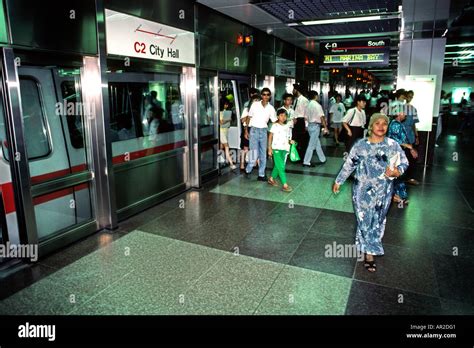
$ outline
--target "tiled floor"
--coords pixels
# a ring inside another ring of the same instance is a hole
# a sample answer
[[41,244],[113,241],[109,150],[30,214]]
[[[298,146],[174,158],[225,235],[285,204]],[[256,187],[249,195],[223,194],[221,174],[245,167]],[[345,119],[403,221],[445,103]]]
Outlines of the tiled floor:
[[[288,180],[294,191],[288,194],[266,184],[234,174],[228,174],[206,184],[202,190],[186,192],[123,222],[116,233],[100,232],[0,281],[0,314],[255,314],[259,315],[298,314],[383,314],[474,314],[473,278],[474,256],[474,163],[469,141],[451,135],[444,138],[436,152],[435,163],[423,174],[421,169],[418,173],[423,185],[409,188],[410,204],[404,207],[391,206],[384,238],[385,256],[378,258],[376,274],[368,273],[354,257],[328,257],[326,250],[332,244],[352,246],[355,226],[349,182],[336,197],[331,192],[331,186],[342,162],[343,149],[332,146],[330,141],[324,140],[328,163],[306,169],[296,164],[288,163]],[[453,161],[453,152],[458,153],[460,161]]]

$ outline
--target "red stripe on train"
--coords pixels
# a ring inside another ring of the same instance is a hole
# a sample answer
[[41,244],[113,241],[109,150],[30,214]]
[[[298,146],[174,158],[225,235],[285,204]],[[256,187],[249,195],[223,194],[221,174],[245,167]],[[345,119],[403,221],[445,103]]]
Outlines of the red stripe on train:
[[[186,146],[186,141],[177,142],[177,143],[163,145],[148,149],[141,150],[130,153],[126,159],[126,154],[113,157],[113,164],[125,163],[127,158],[129,161],[178,148]],[[71,169],[66,169],[31,177],[32,184],[36,184],[62,177],[68,174],[85,171],[87,168],[86,163],[72,167]],[[32,199],[35,206],[49,201],[54,200],[73,193],[73,190],[79,191],[87,188],[89,184],[82,184],[75,187],[61,190]],[[13,186],[11,182],[10,183],[0,184],[0,190],[2,193],[3,200],[6,214],[12,213],[16,211],[14,197]]]
[[13,185],[10,181],[10,183],[0,184],[0,191],[2,194],[3,202],[6,215],[7,214],[12,213],[16,211],[14,199]]

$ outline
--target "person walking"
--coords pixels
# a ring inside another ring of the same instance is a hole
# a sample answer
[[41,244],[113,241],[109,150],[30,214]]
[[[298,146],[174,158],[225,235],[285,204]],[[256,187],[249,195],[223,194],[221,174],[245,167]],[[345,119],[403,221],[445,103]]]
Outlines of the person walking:
[[305,126],[305,118],[306,112],[309,102],[307,98],[302,94],[303,90],[302,86],[298,84],[294,84],[293,94],[295,99],[293,108],[294,112],[293,124],[294,122],[293,133],[294,131],[293,137],[297,144],[297,149],[299,154],[301,158],[303,158],[307,145],[307,136]]
[[339,145],[339,135],[342,128],[342,121],[346,111],[344,104],[342,102],[342,97],[339,93],[336,96],[336,102],[331,108],[329,112],[331,121],[331,126],[334,130],[334,136],[336,144],[337,145]]
[[[403,149],[409,162],[409,157],[417,158],[417,153],[412,144],[409,143],[408,135],[407,135],[405,127],[403,126],[403,122],[406,118],[406,114],[404,112],[400,112],[390,123],[387,135],[390,138],[396,141],[401,147]],[[404,204],[408,204],[408,195],[405,183],[403,179],[409,171],[410,164],[402,177],[396,179],[394,183],[394,192],[393,201],[397,203],[403,202]]]
[[318,94],[316,91],[310,91],[309,95],[310,101],[307,108],[306,115],[306,125],[309,133],[310,139],[308,146],[306,150],[303,162],[303,167],[315,167],[311,163],[312,156],[315,150],[320,161],[323,165],[326,161],[326,158],[322,149],[320,140],[319,138],[322,124],[323,128],[323,132],[326,133],[328,132],[324,112],[322,106],[317,102]]
[[[415,93],[411,90],[406,92],[406,103],[405,107],[406,111],[406,117],[402,124],[404,127],[407,138],[408,144],[411,144],[413,148],[413,153],[417,153],[417,148],[419,145],[419,137],[418,132],[416,128],[416,123],[419,123],[418,113],[416,107],[411,104]],[[412,154],[412,151],[405,151],[410,164],[405,176],[407,179],[407,184],[414,185],[419,185],[419,182],[414,178],[416,169],[417,160],[418,156],[414,157]]]
[[248,115],[250,107],[251,107],[252,103],[259,101],[259,91],[253,87],[250,91],[250,100],[245,103],[243,111],[240,119],[242,127],[241,136],[241,141],[240,145],[241,149],[240,154],[240,171],[243,172],[245,171],[245,162],[248,157],[249,147],[249,134],[250,132],[248,127],[250,119]]
[[220,138],[221,150],[224,149],[225,157],[230,166],[231,170],[233,171],[237,168],[233,162],[232,158],[230,154],[229,146],[228,141],[228,134],[231,122],[232,116],[231,103],[226,99],[223,104],[223,109],[220,113],[219,121],[220,123]]
[[341,186],[348,179],[352,172],[356,171],[352,194],[353,205],[357,221],[355,244],[360,252],[364,253],[364,267],[370,272],[376,272],[375,256],[384,254],[382,243],[386,221],[386,217],[391,201],[393,193],[393,179],[401,176],[408,167],[408,160],[400,146],[396,141],[385,136],[387,132],[389,120],[385,114],[375,113],[370,120],[368,130],[368,138],[358,140],[352,148],[334,182],[332,190],[334,194],[338,194]]
[[274,122],[277,120],[276,116],[276,112],[273,106],[269,103],[271,96],[271,92],[269,88],[263,88],[261,91],[261,101],[254,102],[250,108],[248,115],[250,119],[249,124],[251,128],[249,140],[249,161],[246,168],[246,176],[248,179],[258,158],[259,162],[259,174],[257,180],[266,182],[268,179],[265,174],[266,166],[267,142],[268,121]]
[[356,106],[348,110],[342,121],[342,124],[347,134],[345,142],[346,148],[346,152],[349,152],[355,142],[359,139],[363,137],[364,133],[364,129],[366,122],[366,115],[364,109],[366,105],[366,98],[361,93],[355,98]]
[[273,158],[274,163],[274,167],[270,177],[267,183],[278,188],[278,184],[274,179],[280,178],[282,185],[282,191],[291,193],[292,189],[288,184],[285,172],[286,161],[290,148],[290,144],[295,143],[292,139],[291,130],[287,121],[287,112],[283,107],[277,110],[277,122],[274,123],[271,128],[268,141],[268,155]]

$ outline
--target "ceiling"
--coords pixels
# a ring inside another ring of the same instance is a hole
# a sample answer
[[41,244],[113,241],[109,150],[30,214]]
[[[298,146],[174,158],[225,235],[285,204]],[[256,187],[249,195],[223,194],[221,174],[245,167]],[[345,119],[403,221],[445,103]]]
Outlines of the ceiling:
[[[401,21],[398,17],[398,10],[403,0],[250,0],[198,0],[198,2],[214,9],[251,26],[255,27],[309,51],[319,56],[319,41],[325,40],[387,37],[391,39],[391,50],[389,66],[380,68],[368,69],[382,82],[389,82],[395,79],[397,68]],[[448,23],[447,42],[445,64],[445,74],[452,76],[461,76],[474,75],[474,9],[474,0],[451,0],[450,11],[450,17]],[[302,21],[373,15],[378,14],[389,17],[383,20],[354,22],[335,24],[303,25]],[[442,32],[446,29],[446,24],[441,24]],[[473,46],[461,46],[467,43],[473,43]]]
[[446,37],[447,38],[444,75],[456,78],[473,78],[474,74],[474,24],[472,20],[474,13],[474,1],[470,0],[451,0],[449,27]]
[[241,0],[197,0],[203,4],[251,26],[255,27],[309,51],[319,56],[319,41],[337,39],[359,39],[363,37],[372,38],[378,38],[387,37],[391,39],[391,45],[390,66],[373,70],[373,74],[381,80],[392,80],[395,75],[398,53],[400,19],[396,18],[374,21],[366,21],[346,23],[314,25],[304,25],[300,22],[307,20],[327,19],[373,15],[377,14],[397,17],[400,0],[318,0],[283,0],[263,1]]

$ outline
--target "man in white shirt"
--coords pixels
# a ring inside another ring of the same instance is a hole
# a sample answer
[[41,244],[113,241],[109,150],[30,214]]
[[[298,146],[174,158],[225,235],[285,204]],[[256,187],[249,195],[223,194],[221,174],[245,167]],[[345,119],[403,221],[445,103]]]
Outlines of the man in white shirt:
[[248,116],[250,118],[249,127],[251,127],[249,139],[250,147],[249,163],[247,164],[246,171],[246,177],[250,179],[250,174],[254,167],[257,159],[259,160],[259,175],[257,180],[267,182],[268,179],[265,174],[266,164],[268,123],[271,119],[273,123],[277,120],[275,108],[269,103],[271,96],[271,92],[269,88],[263,88],[261,91],[261,101],[252,103]]
[[364,109],[366,105],[366,99],[363,94],[359,94],[355,99],[356,103],[356,107],[349,109],[344,117],[342,121],[344,127],[347,133],[347,136],[345,141],[346,147],[346,152],[349,153],[352,146],[358,139],[363,138],[365,123],[366,125],[366,115]]
[[306,123],[310,138],[308,146],[305,153],[303,164],[304,167],[312,167],[311,161],[313,154],[314,150],[316,150],[317,155],[321,163],[326,163],[326,158],[322,150],[321,143],[319,138],[321,127],[323,124],[324,133],[328,131],[323,109],[321,105],[317,102],[318,94],[316,91],[310,91],[309,95],[310,101],[307,108],[306,113]]
[[297,149],[301,158],[305,152],[307,145],[307,138],[305,126],[305,121],[306,110],[309,103],[308,99],[302,94],[303,90],[302,86],[298,84],[294,84],[293,94],[295,98],[295,102],[293,107],[294,111],[293,118],[293,138],[297,143]]

